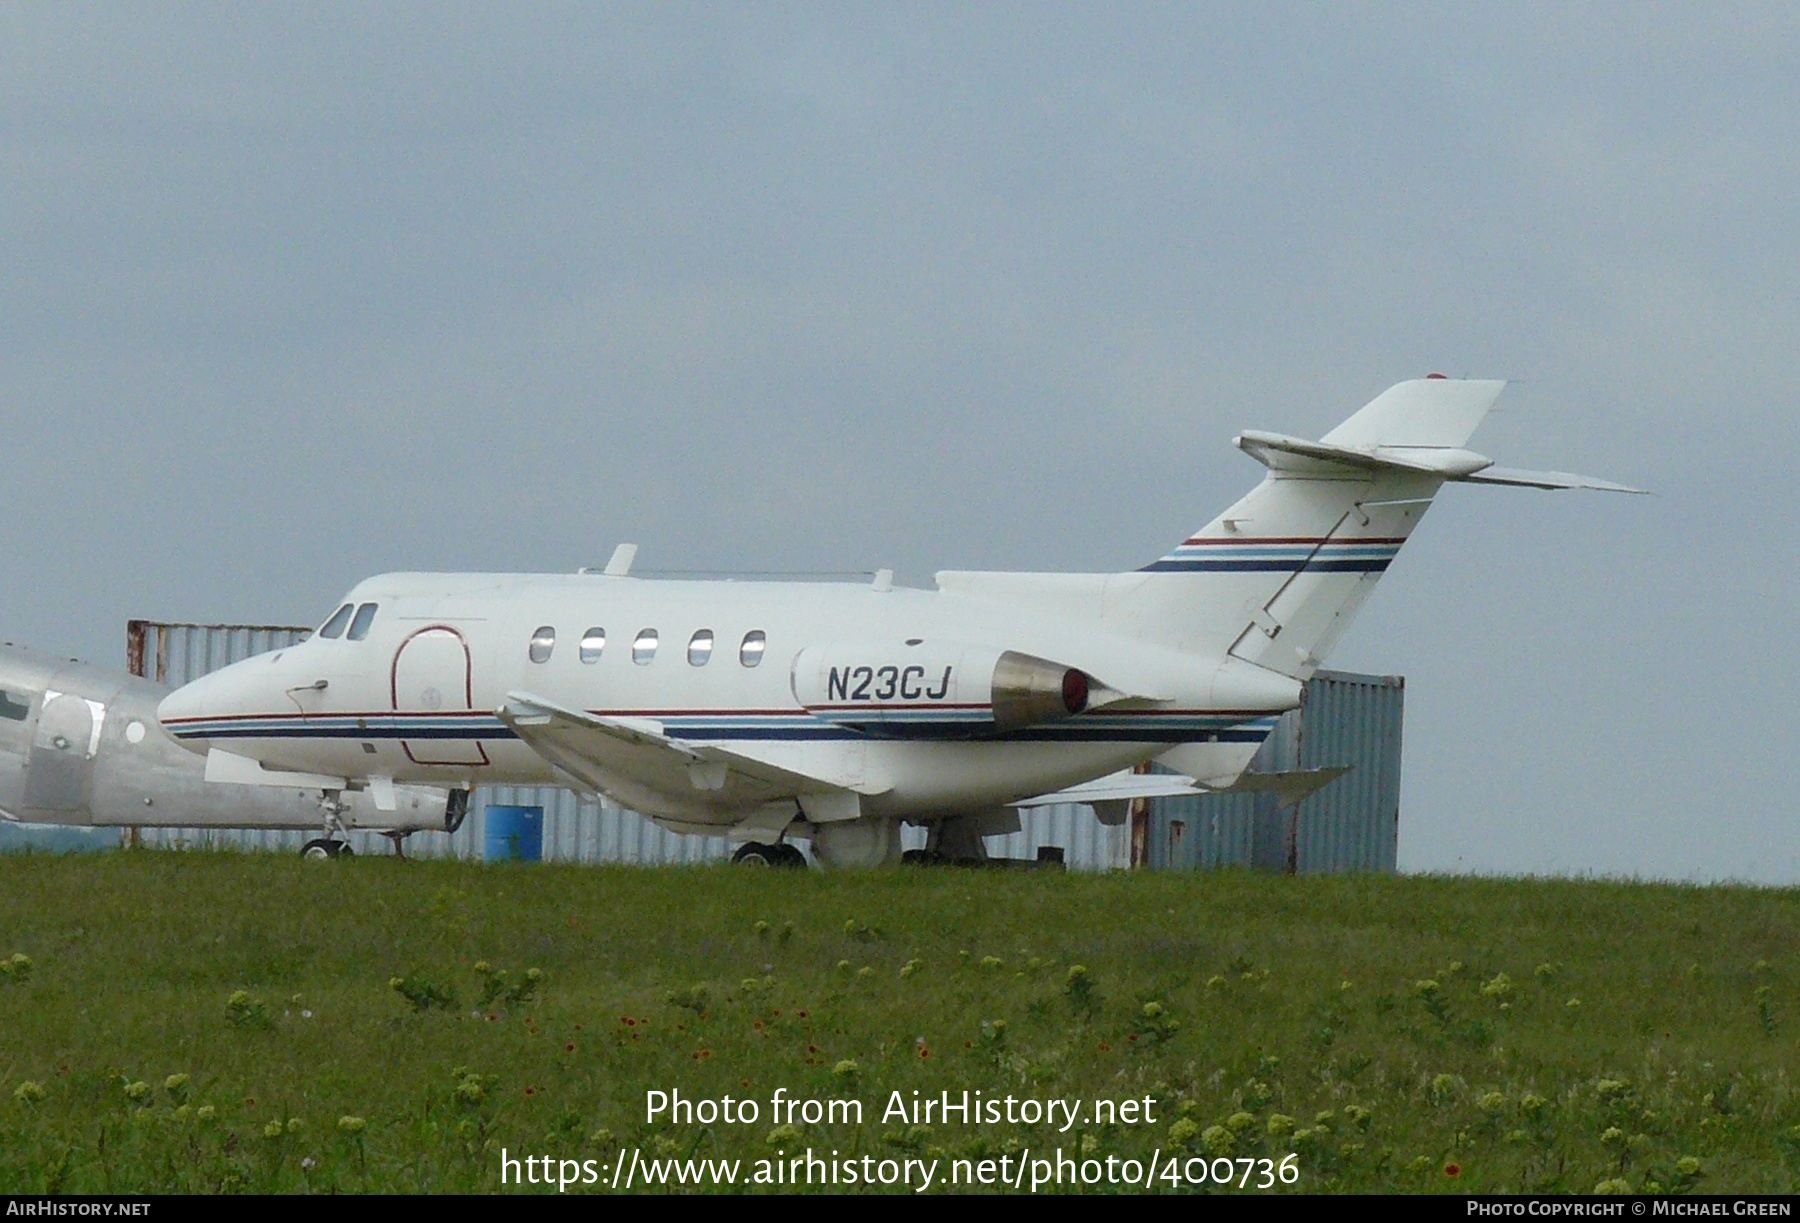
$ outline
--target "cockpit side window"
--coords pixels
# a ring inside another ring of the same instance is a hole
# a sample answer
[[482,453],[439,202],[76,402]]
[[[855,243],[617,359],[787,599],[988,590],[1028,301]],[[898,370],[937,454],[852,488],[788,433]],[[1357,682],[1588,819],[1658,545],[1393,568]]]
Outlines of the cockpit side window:
[[334,639],[342,635],[355,610],[355,604],[346,603],[337,610],[319,630],[318,635],[323,638]]
[[347,640],[356,641],[362,640],[367,636],[378,609],[378,604],[371,602],[358,607],[346,635]]
[[0,718],[17,721],[24,721],[30,713],[30,694],[14,694],[0,689]]

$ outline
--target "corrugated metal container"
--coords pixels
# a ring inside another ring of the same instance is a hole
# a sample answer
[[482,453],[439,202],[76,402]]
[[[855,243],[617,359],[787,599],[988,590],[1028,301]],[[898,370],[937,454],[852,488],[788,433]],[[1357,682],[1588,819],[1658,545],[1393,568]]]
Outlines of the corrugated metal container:
[[313,630],[307,626],[247,625],[172,623],[132,620],[127,623],[127,670],[134,675],[177,687],[203,675],[243,659],[292,645],[310,636]]
[[1144,863],[1156,869],[1197,869],[1231,866],[1295,873],[1390,872],[1396,870],[1404,688],[1404,678],[1320,671],[1306,686],[1302,707],[1283,716],[1250,765],[1253,772],[1279,772],[1349,765],[1351,770],[1294,806],[1284,806],[1272,793],[1246,793],[1151,799],[1145,823]]

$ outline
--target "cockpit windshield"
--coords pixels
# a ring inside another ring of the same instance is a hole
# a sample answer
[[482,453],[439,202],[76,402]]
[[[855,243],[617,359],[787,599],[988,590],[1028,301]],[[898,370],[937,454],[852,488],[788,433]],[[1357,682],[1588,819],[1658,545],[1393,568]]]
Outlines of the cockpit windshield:
[[355,604],[346,603],[339,608],[320,629],[317,635],[323,638],[334,639],[342,635],[355,610]]
[[347,634],[347,640],[358,641],[363,640],[367,635],[378,609],[378,604],[371,602],[360,605],[356,611]]

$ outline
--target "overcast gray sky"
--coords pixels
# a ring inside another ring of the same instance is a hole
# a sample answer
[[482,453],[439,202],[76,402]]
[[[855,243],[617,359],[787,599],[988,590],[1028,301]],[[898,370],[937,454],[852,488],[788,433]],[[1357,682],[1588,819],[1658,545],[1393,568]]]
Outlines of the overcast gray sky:
[[915,585],[941,567],[1123,569],[1146,563],[1261,475],[1228,441],[1243,426],[1318,435],[1391,383],[1429,371],[1519,379],[1473,444],[1506,464],[1584,471],[1654,488],[1656,499],[1451,487],[1330,664],[1409,677],[1400,859],[1404,868],[1800,881],[1800,813],[1779,762],[1797,759],[1794,559],[1800,550],[1794,369],[1800,349],[1800,10],[1789,6],[427,6],[82,6],[59,3],[0,9],[0,406],[12,527],[0,627],[12,640],[119,665],[126,617],[313,622],[357,578],[387,568],[573,569],[636,539],[642,568],[894,569]]

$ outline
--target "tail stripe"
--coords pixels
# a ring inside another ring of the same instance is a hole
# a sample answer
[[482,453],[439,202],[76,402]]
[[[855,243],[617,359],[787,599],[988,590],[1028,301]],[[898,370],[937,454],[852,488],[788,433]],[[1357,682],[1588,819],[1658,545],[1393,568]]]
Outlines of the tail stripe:
[[1144,572],[1303,572],[1381,573],[1389,566],[1404,540],[1395,538],[1332,541],[1318,538],[1285,537],[1244,541],[1218,538],[1191,538],[1162,558],[1139,571]]

